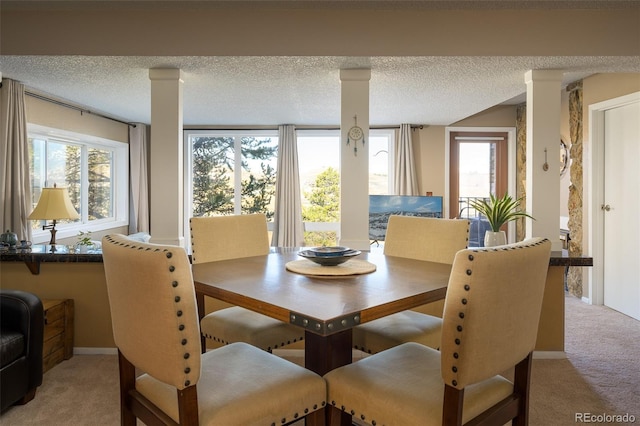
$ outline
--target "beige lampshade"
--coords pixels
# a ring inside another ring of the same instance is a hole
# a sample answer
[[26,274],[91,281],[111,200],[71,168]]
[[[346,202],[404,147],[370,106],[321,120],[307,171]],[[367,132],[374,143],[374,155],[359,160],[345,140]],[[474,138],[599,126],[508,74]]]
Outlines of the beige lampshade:
[[60,188],[55,187],[51,188],[43,188],[40,198],[37,205],[33,211],[29,216],[28,219],[33,220],[49,220],[72,219],[78,219],[80,216],[72,205],[68,192],[66,188]]

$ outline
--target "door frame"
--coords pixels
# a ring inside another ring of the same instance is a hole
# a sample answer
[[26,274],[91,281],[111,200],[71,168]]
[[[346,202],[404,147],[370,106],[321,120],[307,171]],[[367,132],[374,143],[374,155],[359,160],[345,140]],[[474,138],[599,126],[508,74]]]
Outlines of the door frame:
[[[450,193],[449,189],[450,185],[450,138],[452,132],[492,133],[501,132],[507,134],[507,156],[508,160],[507,189],[508,193],[514,196],[516,189],[516,131],[515,127],[458,127],[445,127],[445,171],[443,209],[443,217],[449,217]],[[510,243],[515,241],[515,222],[512,221],[508,223],[508,234]]]
[[582,228],[588,230],[587,247],[588,256],[593,257],[593,267],[585,269],[589,293],[588,297],[583,297],[584,301],[590,304],[599,305],[604,305],[604,214],[600,207],[604,202],[604,173],[605,111],[633,103],[640,102],[640,91],[589,105],[588,109],[589,125],[589,141],[584,150],[585,165],[584,170],[587,191],[586,197],[587,224]]

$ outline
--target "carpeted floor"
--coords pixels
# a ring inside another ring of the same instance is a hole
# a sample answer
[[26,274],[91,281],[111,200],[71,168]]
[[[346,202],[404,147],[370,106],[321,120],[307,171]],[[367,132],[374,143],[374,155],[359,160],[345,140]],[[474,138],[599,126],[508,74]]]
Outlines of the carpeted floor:
[[[588,305],[573,297],[566,296],[566,347],[567,359],[534,359],[532,377],[530,425],[535,426],[560,426],[577,424],[576,416],[633,415],[636,423],[640,424],[640,322],[604,307]],[[20,425],[79,425],[119,425],[118,377],[117,358],[113,355],[75,355],[73,358],[60,364],[45,374],[43,385],[39,388],[35,399],[26,405],[13,407],[0,416],[0,426]],[[625,424],[612,419],[589,424]]]

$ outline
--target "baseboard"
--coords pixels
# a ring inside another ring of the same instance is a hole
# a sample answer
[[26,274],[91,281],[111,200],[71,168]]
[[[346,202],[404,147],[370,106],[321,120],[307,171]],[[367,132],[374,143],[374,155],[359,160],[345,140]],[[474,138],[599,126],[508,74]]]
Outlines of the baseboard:
[[581,298],[582,302],[583,302],[587,304],[592,304],[591,301],[592,300],[588,297],[583,297]]
[[534,351],[533,354],[533,358],[536,359],[566,359],[567,357],[566,353],[563,351]]
[[74,347],[73,351],[74,355],[117,355],[117,348],[113,348],[105,347],[107,348],[97,347]]

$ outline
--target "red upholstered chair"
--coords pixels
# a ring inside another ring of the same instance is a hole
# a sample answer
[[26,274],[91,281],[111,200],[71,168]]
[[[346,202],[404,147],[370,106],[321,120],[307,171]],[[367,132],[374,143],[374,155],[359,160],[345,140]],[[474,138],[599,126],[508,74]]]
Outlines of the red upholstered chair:
[[246,343],[235,343],[201,354],[200,331],[191,266],[185,251],[182,247],[158,245],[132,241],[121,234],[103,237],[102,249],[115,343],[118,349],[120,378],[121,424],[134,426],[137,418],[146,424],[222,425],[287,424],[309,415],[323,421],[326,396],[325,382],[317,374]]
[[[551,243],[545,239],[535,238],[517,244],[476,250],[470,249],[460,251],[456,254],[446,296],[440,351],[415,343],[406,343],[329,372],[326,376],[329,403],[373,425],[455,425],[468,424],[503,425],[512,420],[515,425],[526,425],[528,421],[531,360],[536,341],[550,252]],[[499,375],[515,367],[514,382]]]
[[[442,219],[393,215],[389,218],[384,246],[384,255],[451,264],[457,251],[467,247],[469,235],[469,221],[465,219]],[[370,353],[376,353],[400,344],[413,341],[435,348],[439,348],[441,332],[442,303],[436,302],[421,308],[426,308],[431,311],[419,312],[420,308],[401,312],[360,325],[353,330],[353,343],[355,348]]]

